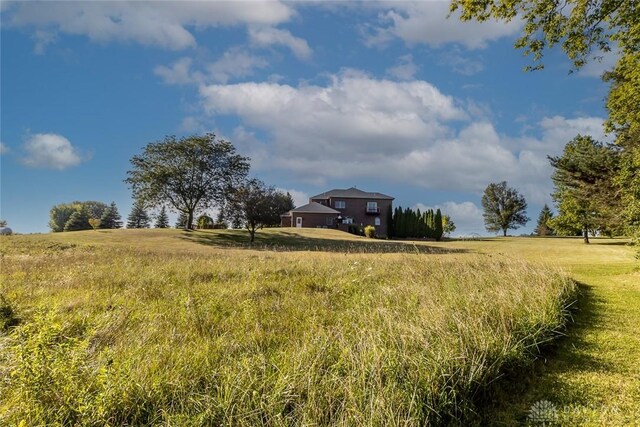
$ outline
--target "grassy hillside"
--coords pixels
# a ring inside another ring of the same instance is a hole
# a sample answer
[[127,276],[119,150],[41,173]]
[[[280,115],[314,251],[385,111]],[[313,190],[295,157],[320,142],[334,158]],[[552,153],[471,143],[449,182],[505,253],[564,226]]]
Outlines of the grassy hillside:
[[[543,241],[533,239],[417,244],[371,241],[328,230],[270,230],[259,234],[258,246],[247,248],[245,233],[235,231],[185,232],[174,230],[120,230],[9,237],[1,240],[2,263],[0,312],[6,325],[0,339],[0,423],[91,425],[161,424],[172,425],[309,425],[420,425],[425,423],[478,422],[476,402],[486,403],[483,391],[506,369],[528,367],[539,346],[563,328],[567,305],[575,300],[575,284],[553,266],[536,264],[550,253]],[[610,246],[627,261],[625,247]],[[567,248],[579,248],[573,241],[566,240]],[[523,253],[534,263],[522,262]]]

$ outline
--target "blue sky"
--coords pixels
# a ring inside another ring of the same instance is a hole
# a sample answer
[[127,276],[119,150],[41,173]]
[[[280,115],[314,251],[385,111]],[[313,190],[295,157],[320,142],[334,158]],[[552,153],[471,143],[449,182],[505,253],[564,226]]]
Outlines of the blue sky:
[[396,206],[439,207],[458,224],[458,234],[484,233],[480,201],[483,189],[490,183],[504,180],[524,194],[529,204],[530,224],[514,233],[531,232],[543,203],[551,203],[551,171],[546,156],[559,154],[565,144],[579,132],[606,141],[602,126],[607,88],[598,76],[616,60],[611,55],[574,74],[562,52],[550,51],[545,58],[545,70],[529,74],[522,71],[530,60],[512,47],[522,22],[461,23],[454,17],[447,19],[448,2],[179,2],[1,2],[1,176],[0,215],[17,233],[46,232],[50,207],[75,200],[115,201],[124,218],[132,206],[130,191],[124,183],[130,160],[146,144],[171,135],[183,136],[212,131],[252,159],[252,175],[293,194],[299,205],[312,195],[331,189],[352,187],[394,195]]

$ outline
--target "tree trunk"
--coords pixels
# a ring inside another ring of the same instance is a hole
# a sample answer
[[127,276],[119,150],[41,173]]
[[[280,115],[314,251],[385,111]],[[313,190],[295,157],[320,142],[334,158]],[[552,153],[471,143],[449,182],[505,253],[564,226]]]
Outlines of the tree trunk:
[[254,242],[255,234],[255,228],[249,228],[250,236],[250,243],[252,243]]
[[583,230],[583,240],[585,244],[589,244],[590,242],[589,243],[588,229],[585,227]]
[[185,230],[191,230],[193,225],[193,220],[194,212],[193,210],[189,210],[187,217],[187,222],[185,225]]
[[503,237],[507,237],[507,229],[503,229]]

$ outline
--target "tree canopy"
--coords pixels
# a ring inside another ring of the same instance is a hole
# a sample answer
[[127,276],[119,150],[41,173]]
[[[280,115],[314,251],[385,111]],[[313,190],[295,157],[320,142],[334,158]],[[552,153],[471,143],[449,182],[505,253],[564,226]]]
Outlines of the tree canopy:
[[89,218],[96,218],[100,219],[108,207],[104,203],[96,201],[76,201],[69,203],[64,203],[53,206],[50,211],[50,217],[49,226],[53,232],[72,231],[66,228],[66,224],[74,213],[82,211],[80,215],[76,215],[72,224],[71,229],[76,230],[90,229],[92,228],[88,222]]
[[619,168],[619,151],[613,147],[596,141],[592,137],[579,135],[567,143],[561,156],[549,157],[549,161],[554,169],[552,177],[555,188],[553,197],[557,204],[559,213],[552,223],[560,234],[572,234],[577,230],[581,230],[584,238],[585,243],[589,243],[588,231],[599,231],[606,234],[614,233],[621,223],[620,213],[620,194],[614,182]]
[[167,136],[163,141],[146,144],[142,154],[134,156],[131,160],[132,167],[125,182],[132,188],[134,198],[143,201],[148,207],[167,205],[186,216],[185,228],[192,228],[195,210],[221,205],[246,176],[249,170],[248,158],[236,154],[235,147],[228,141],[216,140],[214,134],[208,133],[202,136],[191,136],[178,139],[174,136]]
[[538,217],[536,228],[534,229],[534,233],[539,236],[545,236],[552,235],[555,233],[552,227],[551,222],[553,218],[553,213],[550,208],[546,203],[540,213]]
[[163,205],[159,213],[156,218],[156,220],[154,226],[156,228],[169,228],[169,219],[168,215],[166,211],[166,207]]
[[515,189],[508,187],[507,182],[504,181],[500,183],[492,183],[488,185],[484,192],[482,199],[482,204],[484,211],[483,215],[486,229],[491,232],[503,231],[505,237],[508,229],[516,229],[527,223],[529,219],[526,215],[527,204],[524,197],[518,193]]
[[255,233],[257,229],[280,224],[280,215],[295,208],[291,195],[276,190],[274,187],[266,186],[265,183],[257,179],[248,180],[234,192],[232,199],[230,208],[242,219],[245,227],[250,232],[250,241],[253,242],[255,238]]
[[105,210],[100,218],[100,229],[115,229],[122,228],[122,222],[120,214],[114,201]]

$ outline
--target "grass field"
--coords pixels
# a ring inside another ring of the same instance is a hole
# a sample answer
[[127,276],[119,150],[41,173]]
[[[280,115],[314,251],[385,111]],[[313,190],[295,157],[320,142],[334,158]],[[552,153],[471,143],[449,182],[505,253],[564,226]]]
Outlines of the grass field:
[[[638,271],[630,250],[618,241],[597,241],[588,248],[571,239],[491,239],[467,242],[419,243],[372,241],[327,230],[269,230],[257,234],[257,244],[248,248],[246,234],[236,231],[184,232],[175,230],[121,230],[8,237],[0,240],[2,256],[0,362],[0,424],[65,425],[410,425],[494,422],[509,425],[526,421],[527,409],[538,400],[549,400],[559,408],[560,419],[606,425],[631,425],[638,410],[638,352]],[[545,363],[531,364],[540,347],[563,330],[568,306],[576,301],[575,285],[560,268],[581,282],[576,321]]]

